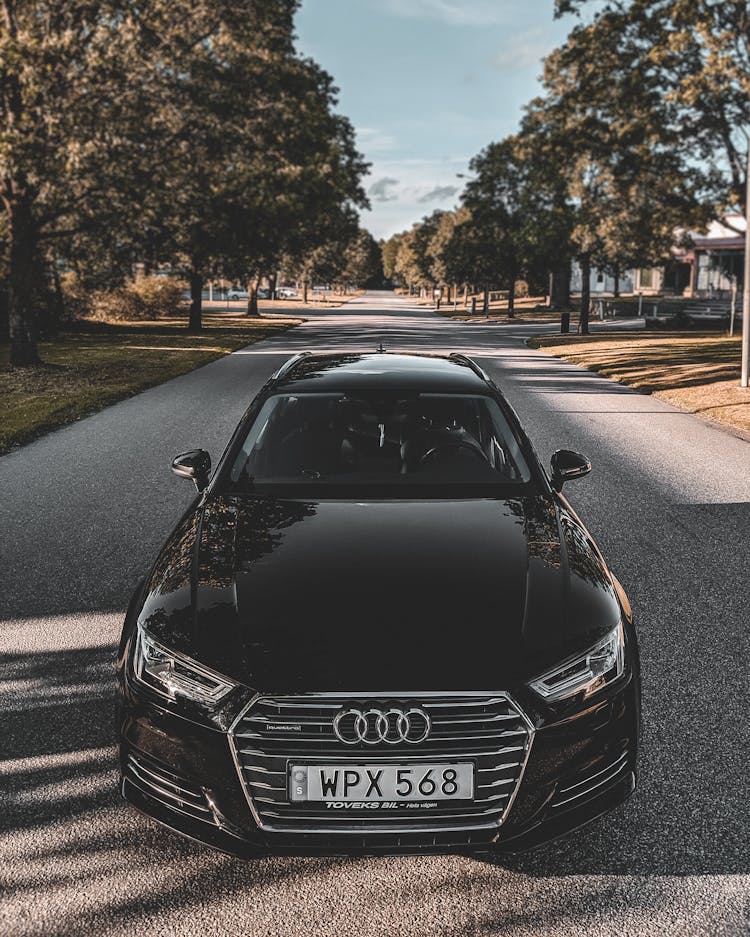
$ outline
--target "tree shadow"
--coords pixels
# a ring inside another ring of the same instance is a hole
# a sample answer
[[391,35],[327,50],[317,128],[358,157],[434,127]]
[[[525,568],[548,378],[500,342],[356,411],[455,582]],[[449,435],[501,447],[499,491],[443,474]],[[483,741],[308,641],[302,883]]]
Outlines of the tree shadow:
[[[47,931],[40,921],[53,910],[55,937],[100,932],[104,920],[123,926],[137,920],[145,920],[167,907],[182,914],[203,905],[208,895],[213,902],[277,882],[342,867],[347,860],[332,858],[287,861],[273,858],[249,863],[220,854],[169,831],[127,806],[120,798],[113,722],[114,644],[54,652],[12,654],[4,657],[4,679],[0,696],[3,727],[0,773],[2,808],[0,812],[0,850],[5,907],[39,926],[38,932]],[[79,896],[59,906],[59,895],[72,891]]]
[[29,828],[116,802],[112,793],[115,762],[114,735],[114,644],[66,651],[32,652],[4,655],[4,678],[0,692],[0,708],[3,726],[1,773],[4,807],[0,814],[0,833]]

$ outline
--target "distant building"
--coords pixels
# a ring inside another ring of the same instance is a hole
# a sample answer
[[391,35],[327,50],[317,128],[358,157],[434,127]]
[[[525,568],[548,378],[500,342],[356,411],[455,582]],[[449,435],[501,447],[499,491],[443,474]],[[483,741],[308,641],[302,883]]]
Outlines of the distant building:
[[[740,291],[742,286],[744,260],[745,220],[742,215],[727,215],[725,224],[713,221],[705,233],[690,233],[691,247],[673,247],[671,258],[664,263],[650,267],[626,270],[620,275],[619,288],[621,293],[642,293],[646,295],[669,294],[700,298],[728,298],[731,294],[735,278]],[[591,269],[590,294],[613,294],[615,287],[614,277],[599,270]],[[574,292],[580,292],[582,283],[580,267],[573,263],[570,288]]]
[[745,218],[740,215],[727,215],[727,224],[713,221],[705,233],[691,233],[692,248],[673,248],[673,257],[666,264],[634,271],[634,291],[645,293],[670,293],[692,297],[711,298],[722,298],[731,295],[734,277],[741,287],[743,272]]
[[[601,294],[607,294],[612,295],[615,291],[616,282],[613,276],[593,267],[590,276],[590,291],[592,295]],[[634,292],[633,271],[627,270],[622,272],[619,279],[619,292],[626,294]],[[580,266],[574,262],[571,271],[571,291],[577,293],[581,291],[582,285],[582,279]]]

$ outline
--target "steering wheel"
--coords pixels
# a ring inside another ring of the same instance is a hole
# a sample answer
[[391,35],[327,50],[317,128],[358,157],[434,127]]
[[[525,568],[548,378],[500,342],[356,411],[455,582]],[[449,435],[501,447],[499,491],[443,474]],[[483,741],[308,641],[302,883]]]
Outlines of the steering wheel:
[[467,450],[488,464],[488,459],[485,453],[478,444],[463,440],[463,441],[448,442],[436,445],[429,449],[420,457],[417,464],[422,465],[436,454],[442,451],[463,449]]

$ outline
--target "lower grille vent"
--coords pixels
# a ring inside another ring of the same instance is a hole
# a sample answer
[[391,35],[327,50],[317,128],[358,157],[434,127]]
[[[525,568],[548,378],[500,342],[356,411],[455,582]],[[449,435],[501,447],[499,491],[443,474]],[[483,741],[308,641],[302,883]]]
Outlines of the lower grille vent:
[[124,774],[126,780],[144,794],[169,808],[194,818],[214,823],[215,819],[202,788],[176,772],[145,756],[130,752],[127,757]]
[[624,751],[596,761],[584,772],[579,773],[572,782],[559,786],[550,805],[551,809],[570,809],[604,792],[607,787],[617,782],[628,772],[628,751]]
[[[523,774],[533,736],[533,727],[522,711],[505,692],[473,694],[397,694],[386,696],[342,694],[257,698],[239,717],[229,735],[245,794],[261,829],[294,833],[391,833],[426,831],[440,832],[482,830],[499,827],[511,806]],[[403,766],[471,761],[475,770],[474,801],[433,801],[427,809],[398,808],[360,811],[361,820],[352,810],[332,810],[326,803],[291,803],[288,796],[290,766],[388,764]],[[421,708],[429,717],[429,736],[419,743],[343,744],[335,735],[333,723],[338,712],[352,707],[362,711]]]

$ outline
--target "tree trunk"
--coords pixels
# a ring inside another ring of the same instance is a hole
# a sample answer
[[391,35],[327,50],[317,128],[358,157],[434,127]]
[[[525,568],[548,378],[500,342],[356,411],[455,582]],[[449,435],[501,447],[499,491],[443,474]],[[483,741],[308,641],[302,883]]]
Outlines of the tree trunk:
[[278,273],[273,273],[269,278],[269,297],[272,301],[276,299],[276,294],[278,277]]
[[303,282],[303,303],[306,304],[308,303],[308,295],[309,283],[306,278]]
[[463,302],[464,308],[466,308],[468,304],[468,284],[466,283],[464,284],[463,297]]
[[590,289],[591,261],[590,254],[585,253],[580,256],[579,261],[581,272],[582,283],[580,313],[578,330],[578,334],[589,335],[589,314],[591,299]]
[[188,330],[190,332],[200,332],[202,329],[202,294],[204,279],[202,273],[194,266],[190,274],[190,287],[191,299]]
[[7,287],[4,283],[0,283],[0,341],[9,341],[8,303]]
[[569,258],[559,262],[552,270],[551,299],[551,307],[557,309],[566,310],[570,308],[570,286],[571,264]]
[[54,301],[54,321],[57,326],[62,323],[65,317],[65,301],[56,261],[54,257],[50,260],[51,277],[52,277]]
[[33,222],[30,200],[24,195],[10,197],[6,204],[6,214],[8,225],[8,249],[9,271],[7,280],[8,288],[8,310],[10,342],[10,364],[15,367],[30,367],[40,364],[37,345],[37,311],[35,307],[34,280],[37,267],[35,261],[38,249],[37,237]]
[[515,314],[515,289],[516,275],[514,271],[511,277],[508,298],[508,318],[514,318]]
[[614,287],[613,292],[614,298],[620,298],[620,272],[617,266],[614,271]]
[[483,312],[488,315],[489,312],[489,290],[488,286],[484,286],[483,291]]
[[255,279],[249,281],[247,285],[248,299],[246,314],[249,317],[258,317],[259,313],[258,306],[258,290],[261,278],[259,274]]

